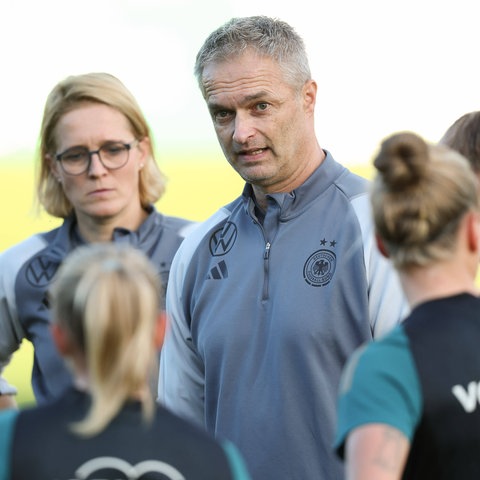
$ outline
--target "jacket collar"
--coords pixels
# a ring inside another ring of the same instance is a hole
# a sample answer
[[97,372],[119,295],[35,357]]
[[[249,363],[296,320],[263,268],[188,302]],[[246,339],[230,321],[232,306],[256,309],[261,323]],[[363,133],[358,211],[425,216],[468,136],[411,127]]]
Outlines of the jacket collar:
[[[335,161],[329,151],[325,150],[326,155],[324,160],[319,166],[302,185],[290,192],[268,194],[269,202],[273,201],[279,205],[282,219],[287,219],[307,207],[333,185],[338,177],[342,175],[347,169]],[[252,184],[246,183],[242,194],[247,211],[253,214],[256,204],[253,191]]]
[[[156,210],[154,206],[148,208],[148,216],[136,231],[120,227],[114,229],[112,241],[120,243],[128,243],[136,247],[158,241],[158,235],[151,235],[152,231],[158,229],[158,225],[162,223],[164,217]],[[51,243],[47,255],[53,259],[62,260],[66,254],[75,248],[86,243],[78,231],[76,216],[72,214],[65,219],[63,223],[57,230],[55,237]]]

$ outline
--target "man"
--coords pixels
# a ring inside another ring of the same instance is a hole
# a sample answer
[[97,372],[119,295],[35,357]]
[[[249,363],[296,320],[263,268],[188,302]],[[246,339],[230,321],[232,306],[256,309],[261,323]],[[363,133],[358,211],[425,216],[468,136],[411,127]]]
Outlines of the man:
[[162,353],[159,392],[159,399],[179,414],[204,424],[211,433],[232,440],[242,452],[255,480],[311,480],[341,478],[342,468],[333,451],[336,393],[342,367],[351,352],[361,343],[387,330],[400,319],[405,305],[395,273],[375,248],[367,193],[368,183],[335,162],[331,154],[321,149],[314,133],[314,114],[317,86],[311,77],[303,41],[287,23],[265,17],[234,18],[209,36],[197,56],[195,71],[225,157],[246,182],[243,194],[197,228],[186,241],[173,262],[167,298],[171,327]]

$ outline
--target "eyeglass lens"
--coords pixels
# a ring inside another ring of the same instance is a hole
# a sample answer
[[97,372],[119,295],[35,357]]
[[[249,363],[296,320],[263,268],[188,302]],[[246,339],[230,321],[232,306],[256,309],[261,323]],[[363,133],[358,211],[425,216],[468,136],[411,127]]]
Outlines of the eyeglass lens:
[[111,170],[121,168],[127,163],[130,149],[130,145],[118,142],[103,144],[98,151],[90,151],[85,147],[74,147],[61,154],[58,158],[62,166],[66,173],[75,174],[81,174],[88,170],[93,155],[97,154],[104,167]]

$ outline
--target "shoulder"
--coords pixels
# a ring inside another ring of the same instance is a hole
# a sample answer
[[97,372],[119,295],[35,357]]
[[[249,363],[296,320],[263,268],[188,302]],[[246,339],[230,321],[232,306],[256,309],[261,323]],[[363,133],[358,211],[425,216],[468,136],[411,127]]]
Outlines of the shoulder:
[[334,178],[333,182],[337,189],[343,193],[350,201],[360,196],[368,196],[369,180],[353,172],[349,169],[337,162],[333,157],[329,151],[326,151],[326,156],[325,161],[326,167],[330,169]]
[[163,218],[163,226],[167,229],[177,233],[179,236],[184,237],[188,235],[190,231],[194,229],[199,223],[182,217],[170,216],[160,214]]
[[327,151],[327,155],[325,161],[326,165],[330,170],[332,177],[331,181],[336,190],[353,209],[361,224],[365,221],[371,224],[370,215],[371,211],[369,197],[370,181],[366,178],[355,173],[334,160],[331,154]]
[[4,269],[11,269],[18,265],[20,265],[47,246],[49,243],[48,239],[45,234],[35,234],[2,252],[0,255],[0,271],[4,271]]
[[149,214],[146,221],[142,225],[139,230],[140,232],[147,233],[153,229],[155,230],[159,229],[163,231],[168,231],[169,233],[184,237],[187,232],[188,234],[188,229],[196,225],[198,222],[185,218],[176,216],[167,215],[162,213],[153,205],[149,208]]
[[[415,340],[420,340],[424,337],[426,342],[430,342],[433,335],[440,337],[451,334],[460,334],[465,333],[469,318],[476,326],[480,304],[480,298],[470,294],[464,293],[456,295],[427,301],[415,307],[405,321],[405,330],[411,341],[415,335]],[[457,329],[457,324],[455,320],[461,317],[463,321],[462,329]],[[435,320],[435,328],[432,332],[431,323],[433,317]]]
[[365,228],[366,225],[373,225],[371,207],[369,193],[369,181],[348,170],[337,180],[336,187],[345,195],[353,210],[363,230],[370,230]]
[[195,224],[189,227],[188,234],[178,250],[183,253],[176,255],[184,261],[189,261],[200,243],[205,239],[210,237],[216,230],[223,228],[224,224],[231,212],[227,207],[223,207],[216,212],[205,221]]
[[350,358],[344,370],[341,388],[341,393],[345,393],[352,388],[354,382],[361,382],[364,377],[372,375],[383,370],[389,371],[400,368],[407,362],[409,358],[408,354],[409,344],[406,336],[403,327],[399,325],[379,340],[366,343],[357,349]]
[[0,254],[0,290],[1,294],[7,296],[10,302],[14,303],[14,293],[15,283],[19,273],[24,266],[32,259],[42,251],[49,245],[49,239],[43,234],[36,234],[17,244],[11,247]]
[[337,188],[341,190],[348,198],[353,199],[359,196],[368,196],[369,180],[354,173],[346,167],[341,176],[337,179],[336,184]]
[[[78,391],[71,387],[66,389],[56,398],[46,403],[39,405],[34,404],[23,408],[17,422],[16,429],[16,441],[18,442],[17,453],[20,455],[27,455],[32,445],[38,445],[37,449],[37,453],[43,450],[48,450],[54,442],[58,445],[65,441],[69,436],[67,425],[71,422],[79,419],[85,416],[90,404],[88,396],[84,393]],[[50,442],[50,445],[45,445],[46,439]]]
[[411,439],[415,428],[420,418],[422,401],[419,381],[413,358],[410,351],[408,339],[405,334],[401,324],[379,340],[370,342],[361,347],[352,355],[343,371],[339,394],[338,414],[339,418],[339,428],[337,436],[337,444],[343,442],[349,431],[358,426],[368,423],[385,423],[398,429]]

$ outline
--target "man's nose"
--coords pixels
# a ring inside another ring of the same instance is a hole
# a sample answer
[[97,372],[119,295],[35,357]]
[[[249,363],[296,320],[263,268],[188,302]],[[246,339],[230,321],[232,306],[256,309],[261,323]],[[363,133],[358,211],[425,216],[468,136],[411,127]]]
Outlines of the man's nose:
[[251,116],[246,113],[236,113],[234,125],[233,140],[237,143],[241,144],[245,144],[248,140],[250,138],[254,135],[255,131],[254,126],[254,120]]

